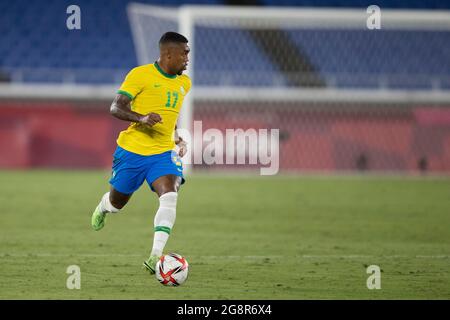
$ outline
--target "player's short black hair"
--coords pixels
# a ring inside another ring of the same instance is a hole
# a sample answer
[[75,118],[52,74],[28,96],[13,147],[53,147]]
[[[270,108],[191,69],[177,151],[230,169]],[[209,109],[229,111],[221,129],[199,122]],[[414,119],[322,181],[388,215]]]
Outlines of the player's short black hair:
[[188,43],[188,39],[182,35],[176,32],[165,32],[161,37],[159,41],[159,45],[161,45],[167,43]]

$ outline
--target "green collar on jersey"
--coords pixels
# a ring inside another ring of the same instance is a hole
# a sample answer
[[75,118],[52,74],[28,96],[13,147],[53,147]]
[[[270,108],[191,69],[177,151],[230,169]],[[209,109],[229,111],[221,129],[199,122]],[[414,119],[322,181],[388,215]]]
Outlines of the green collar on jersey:
[[172,75],[167,73],[163,71],[157,62],[156,60],[154,64],[154,65],[157,70],[164,76],[168,78],[173,79],[177,77],[177,75]]

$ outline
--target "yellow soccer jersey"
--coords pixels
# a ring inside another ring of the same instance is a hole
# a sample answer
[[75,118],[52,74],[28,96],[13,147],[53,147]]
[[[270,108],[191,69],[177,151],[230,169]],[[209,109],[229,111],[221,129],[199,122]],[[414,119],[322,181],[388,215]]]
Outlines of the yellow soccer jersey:
[[125,95],[132,99],[131,106],[132,111],[136,112],[143,115],[153,112],[160,115],[163,123],[158,123],[151,127],[137,123],[133,123],[125,130],[121,132],[117,140],[119,146],[128,151],[142,155],[150,155],[159,154],[174,149],[175,145],[173,138],[174,131],[178,116],[185,96],[191,88],[191,79],[186,75],[170,75],[164,72],[156,62],[155,63],[136,67],[129,72],[117,93]]

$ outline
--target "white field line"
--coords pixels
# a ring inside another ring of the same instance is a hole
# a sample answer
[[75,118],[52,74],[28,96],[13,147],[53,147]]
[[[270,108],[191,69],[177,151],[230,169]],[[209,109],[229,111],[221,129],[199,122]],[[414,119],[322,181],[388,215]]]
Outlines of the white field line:
[[[288,258],[301,259],[364,259],[369,258],[384,259],[382,258],[391,259],[408,259],[412,258],[417,259],[450,259],[450,254],[436,255],[364,255],[350,254],[348,255],[307,255],[287,256],[279,255],[259,256],[249,255],[251,256],[228,255],[224,256],[208,255],[193,255],[189,258],[202,259],[242,259],[246,260],[269,259],[284,259]],[[145,254],[113,254],[115,253],[105,254],[79,253],[68,254],[46,253],[0,253],[0,258],[17,257],[26,257],[30,258],[37,257],[145,257]]]

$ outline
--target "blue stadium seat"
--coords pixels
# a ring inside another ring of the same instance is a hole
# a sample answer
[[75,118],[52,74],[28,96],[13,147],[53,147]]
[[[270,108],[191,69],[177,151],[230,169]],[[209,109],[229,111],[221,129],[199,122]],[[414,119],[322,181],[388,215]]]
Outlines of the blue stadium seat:
[[374,32],[369,30],[299,30],[289,33],[291,38],[302,51],[308,56],[312,63],[326,79],[334,85],[345,87],[362,86],[362,87],[383,86],[408,89],[417,88],[425,88],[431,86],[431,78],[450,77],[450,59],[446,58],[450,50],[450,32],[428,31],[390,31],[378,30]]
[[[274,85],[274,79],[283,77],[260,48],[258,48],[246,31],[226,28],[196,28],[196,45],[206,49],[197,51],[195,64],[197,84],[204,85],[210,85],[263,86]],[[230,47],[234,49],[236,55],[241,59],[235,59],[235,56],[226,55]]]
[[[18,0],[0,3],[0,67],[8,70],[30,68],[42,70],[49,68],[73,70],[73,81],[80,83],[113,83],[121,80],[117,76],[138,65],[126,12],[126,5],[131,0],[79,0],[75,2],[82,8],[82,30],[69,31],[66,27],[66,7],[74,2],[67,0],[47,0],[44,9],[40,0]],[[311,63],[329,86],[367,88],[382,86],[405,89],[439,87],[448,89],[450,85],[450,33],[433,31],[380,31],[325,30],[304,30],[293,32],[286,31],[292,41]],[[283,74],[260,46],[254,42],[251,36],[244,30],[199,27],[196,31],[196,44],[209,49],[196,52],[196,84],[205,85],[261,86],[282,86],[288,83]],[[355,0],[301,0],[261,0],[265,5],[362,7],[369,5],[371,1]],[[376,3],[381,7],[450,8],[450,3],[434,0],[427,1],[407,0],[393,2],[382,0]],[[56,71],[31,71],[23,80],[40,82],[63,81],[65,76],[58,76]],[[223,3],[223,0],[169,0],[141,0],[140,2],[166,5]],[[233,48],[242,59],[235,59],[226,54],[228,49],[224,46]]]

